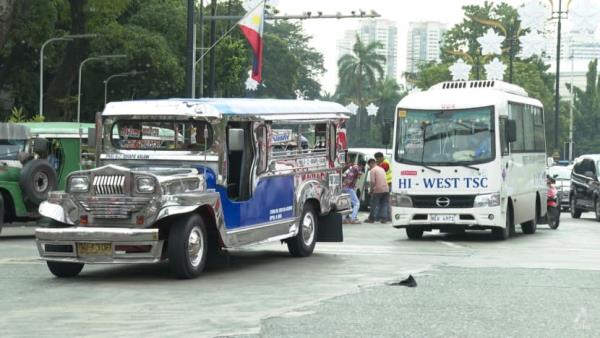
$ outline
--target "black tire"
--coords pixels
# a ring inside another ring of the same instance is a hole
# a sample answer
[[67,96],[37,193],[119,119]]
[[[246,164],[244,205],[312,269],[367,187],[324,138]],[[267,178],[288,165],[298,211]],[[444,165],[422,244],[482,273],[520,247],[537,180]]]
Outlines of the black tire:
[[582,210],[577,208],[576,207],[576,200],[574,196],[570,201],[570,211],[571,217],[577,219],[581,217]]
[[[58,262],[59,261],[46,261],[47,266],[51,273],[60,278],[69,278],[77,276],[82,270],[84,266],[84,263]],[[55,220],[51,220],[48,225],[49,228],[62,228],[70,226]]]
[[560,223],[560,211],[561,210],[556,207],[549,207],[547,212],[548,224],[551,229],[557,229]]
[[56,189],[57,185],[57,174],[53,166],[46,160],[36,159],[28,162],[24,165],[19,178],[19,183],[26,203],[33,207],[37,206],[42,202],[46,200],[49,192]]
[[596,198],[594,202],[594,206],[595,216],[596,221],[600,221],[600,198]]
[[407,227],[406,230],[407,237],[412,240],[417,240],[422,238],[423,236],[424,230],[419,228],[411,227]]
[[197,214],[191,214],[176,218],[174,223],[171,227],[168,242],[168,250],[169,265],[172,272],[178,279],[189,279],[194,278],[200,275],[206,266],[208,251],[208,238],[206,228],[203,220],[201,216]]
[[4,224],[5,210],[4,202],[1,192],[0,195],[0,234],[1,232]]
[[524,234],[533,234],[536,232],[537,228],[539,209],[538,205],[536,200],[536,205],[535,209],[536,211],[534,217],[534,219],[530,221],[522,223],[521,226],[522,230]]
[[310,204],[305,204],[302,215],[299,222],[297,235],[286,240],[286,241],[290,254],[295,257],[305,257],[310,256],[313,252],[316,244],[318,229],[318,218],[314,207]]
[[512,211],[509,207],[507,210],[506,219],[506,223],[504,228],[493,228],[492,231],[492,236],[497,240],[505,240],[509,238],[512,232],[512,228],[514,227],[513,220]]

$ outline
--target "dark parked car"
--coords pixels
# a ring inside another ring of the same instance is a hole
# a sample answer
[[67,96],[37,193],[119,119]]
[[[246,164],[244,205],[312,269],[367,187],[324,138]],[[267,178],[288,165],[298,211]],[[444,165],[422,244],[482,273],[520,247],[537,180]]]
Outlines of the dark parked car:
[[595,155],[583,155],[577,158],[571,175],[570,211],[573,218],[579,218],[582,212],[589,211],[594,211],[598,221],[600,221],[600,182],[598,178],[600,171],[600,154]]
[[572,171],[571,166],[566,166],[556,165],[558,166],[553,166],[547,169],[547,175],[554,178],[556,182],[556,187],[558,191],[559,195],[559,204],[562,210],[568,210],[570,206],[571,175]]

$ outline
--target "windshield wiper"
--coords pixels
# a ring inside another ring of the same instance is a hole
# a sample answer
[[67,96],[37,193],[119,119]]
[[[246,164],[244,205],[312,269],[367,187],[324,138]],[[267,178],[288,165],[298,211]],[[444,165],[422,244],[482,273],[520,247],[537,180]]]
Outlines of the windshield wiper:
[[441,173],[441,170],[438,169],[427,165],[422,162],[415,161],[406,159],[401,159],[401,161],[408,164],[412,164],[416,165],[421,166],[428,169],[438,173]]
[[465,164],[458,164],[461,166],[474,170],[478,172],[480,171],[480,169],[476,167]]

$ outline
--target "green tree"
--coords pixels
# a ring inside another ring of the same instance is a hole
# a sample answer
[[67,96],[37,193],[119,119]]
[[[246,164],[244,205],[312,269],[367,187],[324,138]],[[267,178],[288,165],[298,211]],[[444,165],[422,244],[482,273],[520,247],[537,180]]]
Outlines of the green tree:
[[[367,89],[374,87],[379,79],[383,76],[384,72],[383,65],[385,61],[385,57],[377,53],[377,49],[382,47],[381,42],[375,41],[365,45],[357,34],[355,43],[353,46],[352,53],[343,55],[338,61],[339,92],[349,94],[355,99],[358,107],[365,107],[365,93]],[[361,121],[365,119],[366,111],[359,109],[355,118],[355,128],[361,129]]]
[[597,136],[597,132],[600,126],[600,77],[598,74],[598,61],[597,59],[590,62],[586,76],[586,86],[585,90],[578,87],[574,87],[575,98],[574,107],[574,140],[576,147],[576,154],[597,153],[600,146],[600,140]]

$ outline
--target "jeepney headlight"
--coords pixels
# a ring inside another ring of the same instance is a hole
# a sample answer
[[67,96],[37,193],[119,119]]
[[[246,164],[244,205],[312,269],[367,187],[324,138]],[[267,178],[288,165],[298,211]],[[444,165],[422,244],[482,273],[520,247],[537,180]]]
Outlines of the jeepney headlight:
[[89,178],[86,176],[72,176],[71,178],[70,176],[68,187],[69,185],[68,191],[71,192],[77,193],[88,192],[89,190]]
[[495,193],[491,194],[485,194],[476,196],[476,197],[474,201],[474,207],[495,207],[500,205],[500,194],[498,193]]
[[136,191],[139,193],[153,193],[155,190],[155,182],[154,178],[150,177],[138,177],[136,180]]
[[197,179],[186,179],[184,180],[178,180],[169,182],[162,184],[162,188],[163,194],[168,195],[176,195],[182,193],[202,191],[203,189],[203,184],[201,184],[201,180]]
[[390,199],[391,206],[398,207],[404,207],[409,208],[413,207],[412,201],[411,197],[405,194],[392,193],[391,192]]

